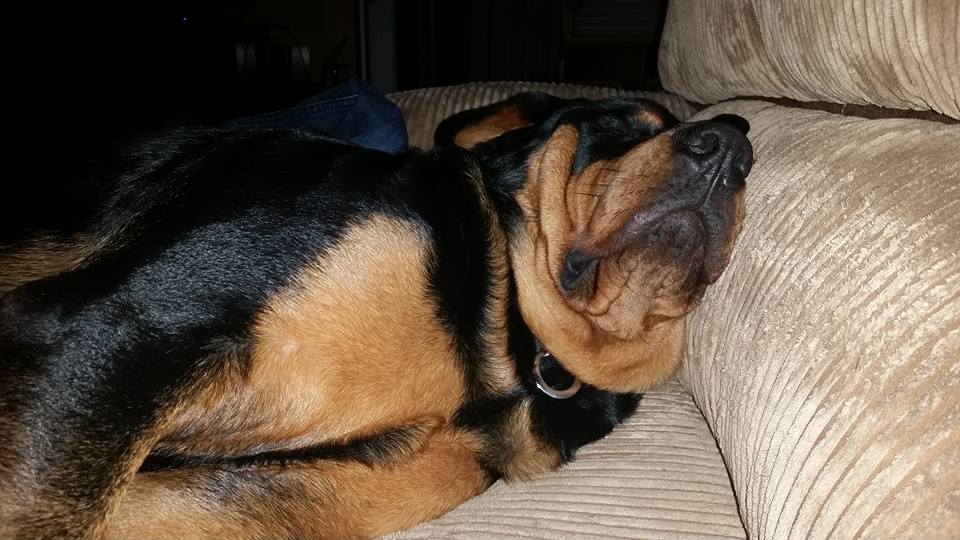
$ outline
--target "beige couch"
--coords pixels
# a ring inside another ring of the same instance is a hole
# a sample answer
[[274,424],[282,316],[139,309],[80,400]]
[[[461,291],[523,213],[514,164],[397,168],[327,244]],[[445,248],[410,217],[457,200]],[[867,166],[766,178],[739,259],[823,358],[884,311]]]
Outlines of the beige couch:
[[[672,0],[660,56],[663,84],[676,95],[646,94],[685,119],[696,111],[688,102],[717,103],[693,115],[700,119],[731,111],[750,119],[757,160],[748,182],[748,217],[732,263],[690,322],[686,363],[677,380],[645,394],[636,416],[608,438],[581,451],[579,460],[562,470],[526,483],[500,484],[442,518],[401,534],[396,538],[697,538],[960,538],[960,123],[960,3],[953,0]],[[392,95],[408,119],[413,144],[428,148],[433,127],[451,112],[492,102],[520,90],[541,90],[563,96],[639,95],[610,89],[526,83],[485,83]],[[820,103],[791,107],[741,96],[762,96]]]

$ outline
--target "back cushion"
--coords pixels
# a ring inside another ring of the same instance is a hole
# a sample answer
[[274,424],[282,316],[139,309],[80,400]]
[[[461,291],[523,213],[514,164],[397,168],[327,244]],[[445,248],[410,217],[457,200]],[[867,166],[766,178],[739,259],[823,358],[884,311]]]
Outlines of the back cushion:
[[660,50],[659,66],[663,87],[696,103],[710,103],[741,96],[782,97],[805,101],[877,105],[897,109],[931,110],[960,119],[960,1],[948,0],[671,0]]

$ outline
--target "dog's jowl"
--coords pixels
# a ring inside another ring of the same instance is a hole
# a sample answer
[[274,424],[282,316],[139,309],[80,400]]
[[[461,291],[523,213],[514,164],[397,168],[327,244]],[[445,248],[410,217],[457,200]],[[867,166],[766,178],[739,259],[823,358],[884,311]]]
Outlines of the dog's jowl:
[[0,248],[0,536],[30,538],[182,538],[373,537],[442,515],[499,479],[525,479],[563,464],[582,446],[602,437],[634,410],[641,391],[672,376],[680,360],[685,317],[727,264],[743,217],[744,181],[753,161],[745,120],[731,116],[680,124],[658,105],[640,100],[566,100],[538,94],[526,94],[448,118],[436,131],[436,150],[393,156],[298,131],[179,130],[135,142],[84,186],[90,211],[75,219],[22,224]]

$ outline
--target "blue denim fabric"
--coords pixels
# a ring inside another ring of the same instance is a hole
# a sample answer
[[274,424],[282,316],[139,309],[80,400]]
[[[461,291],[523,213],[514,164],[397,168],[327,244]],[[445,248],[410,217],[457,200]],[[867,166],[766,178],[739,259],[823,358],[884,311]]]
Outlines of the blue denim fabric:
[[330,136],[366,147],[396,154],[408,150],[408,139],[404,120],[400,111],[394,104],[359,79],[352,79],[306,99],[287,109],[228,121],[223,126],[232,129],[271,128],[287,127],[312,129]]

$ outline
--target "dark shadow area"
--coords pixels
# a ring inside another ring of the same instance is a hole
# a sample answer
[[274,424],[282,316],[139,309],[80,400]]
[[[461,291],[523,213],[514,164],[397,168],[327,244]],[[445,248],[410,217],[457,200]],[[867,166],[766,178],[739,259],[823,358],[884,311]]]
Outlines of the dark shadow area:
[[597,0],[230,0],[168,1],[150,0],[110,4],[15,2],[5,5],[4,53],[5,119],[12,136],[6,146],[10,158],[4,182],[8,201],[26,185],[48,187],[86,175],[85,167],[111,148],[109,144],[135,133],[184,124],[215,124],[233,118],[287,107],[349,77],[361,77],[382,92],[477,81],[526,80],[580,83],[643,89],[656,88],[656,47],[667,1]]
[[666,0],[465,0],[454,2],[438,0],[397,1],[406,8],[398,12],[397,60],[399,69],[398,90],[475,81],[527,80],[615,86],[633,89],[655,89],[659,87],[656,65],[656,54],[666,9]]

